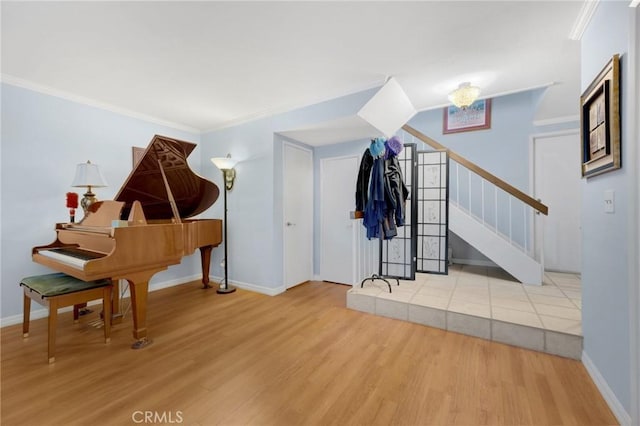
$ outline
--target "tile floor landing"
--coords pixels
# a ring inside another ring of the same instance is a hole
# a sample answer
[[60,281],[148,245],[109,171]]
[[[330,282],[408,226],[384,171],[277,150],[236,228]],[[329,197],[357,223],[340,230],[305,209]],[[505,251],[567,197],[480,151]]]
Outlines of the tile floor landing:
[[400,280],[399,286],[391,279],[393,292],[389,293],[388,286],[382,280],[366,281],[361,289],[359,284],[347,292],[347,307],[355,310],[412,322],[534,350],[576,359],[581,359],[583,341],[581,323],[581,285],[580,276],[573,274],[546,272],[542,286],[522,285],[501,269],[453,264],[449,269],[449,275],[417,274],[415,282]]

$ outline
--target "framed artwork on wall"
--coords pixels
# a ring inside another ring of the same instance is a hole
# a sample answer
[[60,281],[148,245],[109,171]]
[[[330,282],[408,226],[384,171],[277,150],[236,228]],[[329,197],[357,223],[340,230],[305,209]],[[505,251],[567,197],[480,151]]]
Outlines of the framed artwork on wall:
[[580,97],[580,110],[582,153],[582,176],[587,178],[613,170],[621,168],[620,111],[620,92],[619,55],[615,54]]
[[491,99],[478,100],[468,107],[463,109],[453,106],[445,107],[443,113],[443,134],[455,133],[478,130],[487,129],[491,128]]

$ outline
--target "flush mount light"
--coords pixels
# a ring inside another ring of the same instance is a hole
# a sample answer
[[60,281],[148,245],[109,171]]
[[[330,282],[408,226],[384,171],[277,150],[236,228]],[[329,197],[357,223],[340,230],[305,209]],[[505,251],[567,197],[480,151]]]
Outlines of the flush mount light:
[[459,87],[448,95],[448,99],[458,108],[464,109],[470,106],[477,99],[480,94],[480,90],[477,86],[473,86],[468,82],[464,82],[459,85]]

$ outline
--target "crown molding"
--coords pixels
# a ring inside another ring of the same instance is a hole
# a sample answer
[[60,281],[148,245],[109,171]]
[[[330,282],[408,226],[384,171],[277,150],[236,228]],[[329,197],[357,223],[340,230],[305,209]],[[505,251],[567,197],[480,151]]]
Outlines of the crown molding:
[[269,117],[288,112],[308,107],[340,98],[356,94],[370,89],[379,88],[384,85],[384,81],[380,80],[355,88],[347,92],[333,93],[304,103],[296,104],[291,104],[283,107],[266,109],[257,113],[239,117],[224,122],[219,125],[202,131],[203,134],[217,131],[226,128],[232,127],[259,119]]
[[594,13],[597,8],[599,4],[599,0],[588,0],[584,2],[579,14],[575,21],[571,31],[569,34],[569,39],[577,41],[581,40],[583,34],[586,28],[590,22]]
[[183,124],[172,122],[155,117],[143,114],[92,99],[76,95],[72,93],[60,90],[6,74],[0,74],[0,82],[50,96],[52,96],[77,103],[97,108],[132,118],[176,129],[198,134],[202,133],[201,129],[194,128]]

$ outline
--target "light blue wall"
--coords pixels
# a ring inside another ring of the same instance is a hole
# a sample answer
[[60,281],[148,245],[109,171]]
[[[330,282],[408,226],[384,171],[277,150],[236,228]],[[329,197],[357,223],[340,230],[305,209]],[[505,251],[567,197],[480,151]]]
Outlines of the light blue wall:
[[[21,277],[45,273],[48,269],[32,262],[30,254],[33,246],[47,244],[55,239],[54,223],[68,221],[68,211],[65,206],[65,192],[80,192],[70,186],[76,164],[89,159],[100,165],[109,186],[95,190],[99,199],[112,199],[131,170],[131,146],[145,147],[155,133],[199,143],[189,160],[192,170],[222,187],[222,175],[208,159],[230,153],[241,161],[236,167],[238,177],[228,198],[229,264],[229,280],[247,283],[266,293],[282,291],[282,145],[284,138],[277,135],[278,131],[287,130],[355,114],[375,93],[374,89],[201,135],[156,124],[3,83],[2,88],[2,191],[1,206],[2,265],[1,280],[2,300],[0,318],[7,320],[21,314],[21,295],[18,284]],[[183,259],[182,263],[154,276],[151,285],[193,277],[201,272],[198,254]],[[214,250],[211,272],[213,276],[222,276],[223,245]],[[201,218],[223,218],[223,204],[220,198]]]
[[[578,121],[573,121],[545,126],[534,126],[533,119],[544,89],[538,89],[500,97],[492,99],[492,123],[490,129],[479,131],[450,134],[444,135],[442,131],[443,109],[424,111],[416,115],[408,124],[524,191],[529,193],[529,169],[530,139],[532,134],[578,128]],[[363,151],[368,147],[369,140],[364,140],[318,147],[314,150],[316,175],[316,211],[319,207],[319,165],[322,158],[344,156],[354,154],[361,156]],[[492,263],[488,259],[461,239],[455,237],[450,239],[455,258]],[[319,273],[319,240],[315,240],[315,272]],[[417,140],[419,150],[433,149]],[[319,231],[319,220],[316,220],[316,236]]]
[[[11,300],[20,294],[12,285],[22,276],[45,270],[29,260],[30,247],[53,240],[53,223],[67,220],[67,211],[63,203],[76,163],[90,159],[101,165],[111,186],[98,190],[98,198],[109,199],[113,197],[130,171],[130,146],[146,146],[152,135],[158,133],[201,143],[189,159],[193,169],[222,187],[222,175],[208,159],[230,153],[239,160],[235,185],[228,197],[229,279],[253,286],[258,290],[274,294],[282,290],[283,270],[282,247],[282,144],[285,139],[277,133],[355,114],[376,93],[374,89],[200,135],[166,127],[5,84],[3,88],[2,171],[2,210],[3,284],[3,317],[20,313]],[[442,110],[421,112],[410,124],[523,190],[527,189],[528,139],[533,130],[532,120],[542,90],[494,98],[491,130],[442,136]],[[360,156],[368,144],[367,140],[314,148],[315,183],[314,201],[317,212],[319,205],[319,161],[324,158],[354,154]],[[197,274],[199,267],[197,259],[187,258],[182,264],[154,277],[153,282],[173,280]],[[40,206],[47,206],[46,212],[37,215],[41,227],[18,232],[13,231],[28,219],[23,211],[30,211],[31,198],[21,199],[24,193],[32,193]],[[20,163],[35,155],[41,158],[36,171],[17,181],[11,178],[20,167]],[[214,250],[211,275],[222,276],[221,260],[224,252],[222,246]],[[315,221],[314,273],[319,273],[319,217]],[[221,200],[201,216],[207,218],[223,218],[223,204]],[[61,209],[53,211],[50,207],[58,204]],[[21,210],[10,207],[20,204]],[[19,253],[25,254],[18,262]]]
[[[578,123],[573,121],[547,126],[534,126],[534,119],[538,105],[546,89],[537,89],[529,91],[492,98],[491,129],[449,134],[443,134],[443,109],[424,111],[414,117],[408,124],[524,192],[532,195],[530,188],[530,160],[532,134],[548,132],[578,127]],[[520,213],[521,205],[515,203],[513,209],[514,216],[510,222],[503,214],[498,214],[498,229],[505,235],[511,235],[517,243],[524,245],[530,224],[524,222],[525,212]],[[492,263],[484,256],[461,239],[454,236],[449,242],[455,259]],[[461,187],[460,194],[462,206],[467,207],[467,195],[466,172],[460,172]],[[480,197],[472,195],[471,203],[476,214],[480,215]],[[455,186],[456,172],[452,166],[451,172],[452,186]],[[486,195],[487,199],[494,199],[489,185]],[[486,219],[493,226],[494,214],[489,214]],[[497,196],[499,202],[506,196],[500,191]],[[419,144],[419,149],[433,149],[425,145]],[[472,186],[476,188],[480,181],[474,180]],[[455,193],[451,193],[451,197],[455,198]],[[527,241],[527,245],[531,246],[531,241]],[[479,190],[472,194],[480,194]],[[489,202],[489,210],[493,210]]]
[[[76,164],[90,160],[100,166],[109,186],[93,190],[99,199],[113,199],[132,168],[131,146],[146,147],[155,133],[199,143],[199,135],[147,122],[6,84],[2,84],[1,175],[1,242],[2,246],[1,273],[1,307],[0,318],[5,319],[22,313],[22,294],[18,284],[22,277],[52,271],[31,261],[32,246],[47,244],[55,240],[55,223],[69,221],[66,199],[66,192],[82,193],[80,188],[72,188],[70,184],[74,177]],[[154,276],[151,284],[196,275],[200,269],[198,255],[183,259],[182,263]],[[198,173],[200,166],[198,149],[190,157],[191,168]],[[83,216],[79,211],[78,220]]]
[[[625,84],[629,69],[630,15],[634,10],[628,7],[628,2],[606,1],[600,3],[582,39],[581,86],[584,91],[614,54],[620,54],[621,75],[622,147],[622,169],[583,180],[582,195],[583,263],[582,267],[584,351],[599,371],[628,414],[631,408],[630,391],[630,349],[629,338],[628,263],[632,261],[627,254],[628,239],[633,237],[628,231],[629,191],[638,191],[638,184],[630,181],[630,169],[638,166],[633,159],[625,156],[632,141],[632,123],[639,118],[630,116],[627,108],[632,96]],[[605,214],[603,206],[604,190],[615,190],[615,214]]]
[[[283,210],[282,199],[283,177],[283,158],[282,145],[285,140],[278,132],[295,129],[355,114],[373,95],[377,89],[372,89],[277,115],[202,134],[202,167],[205,177],[215,179],[219,172],[208,165],[210,157],[222,156],[228,153],[239,160],[236,183],[228,198],[229,204],[228,232],[229,236],[229,280],[252,286],[261,291],[273,294],[283,290]],[[212,275],[221,275],[219,264],[222,257],[222,250],[213,254]],[[217,205],[204,214],[220,216],[221,205]]]
[[530,136],[534,131],[533,121],[539,100],[543,93],[541,89],[492,98],[491,128],[486,130],[447,134],[442,132],[443,113],[442,109],[426,111],[415,116],[408,124],[483,168],[521,190],[527,193],[529,186],[529,168],[528,170]]

